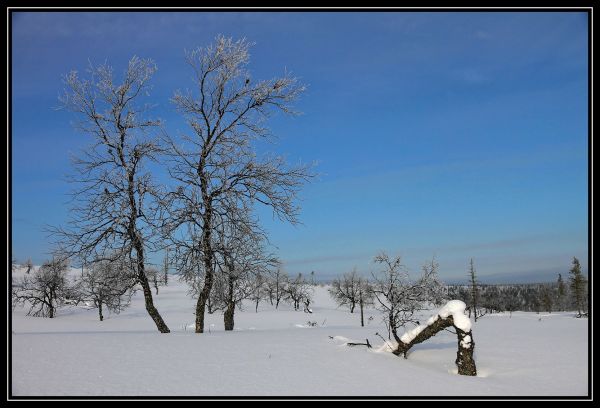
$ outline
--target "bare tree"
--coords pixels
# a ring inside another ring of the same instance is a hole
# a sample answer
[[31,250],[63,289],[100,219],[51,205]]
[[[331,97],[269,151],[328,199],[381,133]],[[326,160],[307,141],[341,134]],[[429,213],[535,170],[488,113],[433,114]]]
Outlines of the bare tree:
[[398,333],[399,327],[404,327],[409,323],[418,325],[419,323],[415,316],[416,311],[425,309],[435,298],[435,294],[440,286],[437,276],[437,268],[427,264],[423,267],[423,275],[417,280],[412,282],[406,269],[401,263],[401,256],[391,258],[383,251],[375,257],[374,262],[383,268],[377,273],[373,273],[372,292],[376,302],[376,306],[384,315],[384,322],[388,329],[389,338],[393,337],[400,344]]
[[152,266],[147,266],[146,269],[146,275],[149,282],[151,282],[155,289],[155,294],[158,295],[159,293],[159,288],[163,283],[162,279],[160,279],[159,275],[159,271],[156,267]]
[[265,273],[258,271],[254,276],[253,280],[250,283],[250,287],[251,289],[250,294],[250,298],[255,306],[255,312],[257,313],[260,302],[268,297],[268,282],[266,278]]
[[107,260],[100,260],[94,263],[83,271],[81,276],[78,280],[76,288],[78,296],[78,300],[92,303],[98,310],[100,322],[104,320],[103,309],[105,307],[110,311],[117,314],[129,305],[134,288],[137,282],[137,274],[134,267],[126,257],[118,257],[115,261]]
[[275,308],[278,309],[280,302],[284,297],[287,291],[286,288],[289,282],[289,277],[286,272],[282,270],[280,266],[271,269],[267,278],[267,289],[271,305],[273,305],[273,301],[275,301]]
[[251,220],[250,213],[243,213],[244,222],[226,222],[221,227],[216,229],[220,241],[215,245],[218,270],[223,277],[221,281],[226,283],[222,297],[225,305],[224,320],[225,330],[233,330],[235,309],[243,299],[250,298],[255,304],[255,309],[257,313],[259,302],[265,298],[265,281],[264,277],[269,267],[278,263],[275,258],[267,254],[263,244],[265,237],[264,233],[259,229],[255,221]]
[[28,258],[25,264],[26,269],[27,268],[25,273],[28,274],[30,273],[33,267],[33,264],[31,258]]
[[167,196],[169,213],[166,231],[171,237],[184,235],[187,239],[179,238],[176,244],[185,246],[189,253],[200,254],[204,282],[196,304],[196,333],[203,333],[205,307],[210,295],[215,276],[215,252],[213,234],[217,218],[227,218],[238,208],[259,203],[270,206],[279,219],[296,223],[298,211],[295,198],[303,183],[312,176],[308,166],[289,167],[282,157],[259,157],[254,150],[254,141],[258,139],[270,139],[270,133],[262,124],[272,110],[293,114],[291,104],[305,88],[290,76],[254,82],[245,68],[249,60],[249,43],[244,40],[235,41],[218,36],[214,45],[197,49],[187,54],[187,61],[193,70],[196,87],[196,91],[176,92],[172,100],[178,109],[186,118],[193,132],[192,136],[184,135],[181,142],[168,138],[171,151],[169,173],[179,185]]
[[304,310],[305,311],[311,312],[310,307],[310,303],[312,302],[313,288],[309,281],[300,273],[294,280],[290,279],[285,288],[286,294],[286,299],[294,306],[294,310],[299,311],[301,302],[305,305]]
[[329,289],[330,294],[339,306],[348,306],[350,309],[350,313],[353,313],[356,306],[360,301],[359,297],[360,291],[360,278],[355,268],[350,273],[346,273],[340,278],[334,278]]
[[149,283],[146,274],[146,251],[151,242],[152,228],[156,214],[152,196],[157,192],[149,172],[143,170],[146,162],[155,160],[160,149],[150,133],[160,125],[159,121],[145,118],[149,105],[139,105],[139,100],[148,93],[150,80],[156,69],[155,63],[151,60],[132,57],[121,81],[114,77],[112,68],[106,64],[95,67],[90,64],[87,79],[81,79],[75,70],[65,76],[66,91],[61,100],[64,107],[75,112],[80,119],[78,129],[93,138],[93,144],[74,162],[78,172],[72,181],[80,186],[73,194],[72,218],[66,228],[57,228],[52,231],[59,239],[60,246],[71,256],[76,256],[85,260],[109,258],[108,253],[117,252],[127,254],[136,266],[138,280],[143,290],[146,309],[161,333],[168,333],[169,329],[154,305]]
[[57,310],[71,294],[71,290],[67,278],[68,261],[62,256],[56,256],[52,260],[44,262],[40,268],[18,280],[13,288],[13,305],[23,305],[27,304],[29,308],[28,314],[33,316],[55,318]]
[[360,310],[361,323],[361,327],[364,327],[364,310],[365,306],[369,305],[373,305],[374,298],[372,286],[367,278],[361,277],[358,282],[358,302]]

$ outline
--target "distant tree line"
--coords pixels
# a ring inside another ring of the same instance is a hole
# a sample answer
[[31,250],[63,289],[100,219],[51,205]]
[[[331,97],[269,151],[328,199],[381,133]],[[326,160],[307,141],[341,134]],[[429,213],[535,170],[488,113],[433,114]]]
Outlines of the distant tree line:
[[[562,274],[558,275],[556,282],[546,283],[518,284],[498,284],[494,285],[480,284],[450,285],[446,286],[446,297],[464,301],[469,307],[470,312],[479,316],[489,313],[521,311],[534,312],[577,311],[577,317],[587,316],[588,304],[588,290],[587,279],[582,275],[579,261],[574,258],[568,281],[563,278]],[[473,293],[477,293],[477,300],[475,308],[473,308]]]

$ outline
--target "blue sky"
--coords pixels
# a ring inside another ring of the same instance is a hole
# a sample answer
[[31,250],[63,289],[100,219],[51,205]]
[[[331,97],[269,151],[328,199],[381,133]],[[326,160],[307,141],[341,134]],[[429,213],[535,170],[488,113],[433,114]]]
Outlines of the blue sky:
[[90,143],[89,137],[73,130],[71,113],[54,110],[63,87],[61,76],[74,69],[82,72],[89,62],[108,62],[120,73],[133,55],[154,59],[158,66],[152,94],[156,115],[165,120],[167,132],[186,132],[186,125],[168,100],[175,90],[192,87],[191,73],[183,58],[184,51],[209,44],[217,34],[254,41],[249,69],[257,80],[282,74],[286,68],[309,87],[295,106],[304,113],[299,117],[274,116],[269,125],[280,141],[268,149],[287,156],[290,161],[318,162],[319,177],[301,192],[301,226],[292,226],[274,221],[268,209],[258,211],[289,273],[314,273],[324,279],[356,268],[365,273],[375,269],[371,259],[380,251],[402,255],[409,270],[416,274],[424,262],[436,256],[443,280],[465,281],[469,259],[473,256],[480,278],[554,280],[559,272],[566,274],[574,255],[587,267],[588,186],[587,165],[588,144],[587,111],[588,67],[587,14],[579,12],[417,12],[287,13],[275,12],[181,13],[169,12],[103,13],[19,12],[12,14],[12,191],[13,255],[21,261],[31,257],[36,264],[46,258],[50,249],[42,226],[64,224],[68,214],[66,176],[72,172],[69,156]]

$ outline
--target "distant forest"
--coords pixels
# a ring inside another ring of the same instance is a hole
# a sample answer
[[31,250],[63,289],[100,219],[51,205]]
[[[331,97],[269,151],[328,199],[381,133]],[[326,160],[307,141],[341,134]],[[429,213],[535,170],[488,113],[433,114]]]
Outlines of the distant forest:
[[[478,315],[487,313],[521,311],[536,312],[570,311],[577,310],[576,298],[571,292],[567,283],[562,286],[558,282],[553,283],[531,284],[521,284],[477,285],[479,297],[478,304]],[[447,298],[462,300],[468,305],[472,304],[472,286],[466,285],[446,285]],[[587,300],[588,296],[587,291],[584,296],[585,302],[585,310],[588,310]]]

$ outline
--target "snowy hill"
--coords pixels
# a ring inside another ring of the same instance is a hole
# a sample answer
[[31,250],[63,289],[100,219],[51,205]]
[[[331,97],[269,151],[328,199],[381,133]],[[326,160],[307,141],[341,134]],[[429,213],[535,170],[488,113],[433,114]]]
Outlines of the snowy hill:
[[[203,334],[194,334],[194,300],[186,296],[187,286],[171,278],[169,286],[160,288],[154,302],[171,330],[171,334],[160,334],[145,311],[141,293],[135,295],[131,306],[119,315],[106,313],[105,321],[99,322],[97,310],[71,306],[60,309],[57,317],[53,319],[26,316],[27,310],[19,307],[12,312],[12,395],[17,396],[341,396],[585,396],[588,392],[588,319],[575,319],[571,313],[534,314],[522,313],[487,315],[472,325],[478,377],[459,376],[454,363],[457,349],[456,336],[445,331],[426,342],[415,346],[406,360],[389,353],[376,332],[388,336],[378,311],[368,310],[365,316],[368,324],[360,328],[360,314],[337,308],[324,287],[316,287],[312,314],[294,311],[288,304],[282,304],[278,310],[266,303],[261,303],[257,314],[249,303],[235,313],[235,331],[224,332],[221,312],[206,316],[208,331]],[[374,348],[346,346],[347,341],[364,342],[367,337]]]

